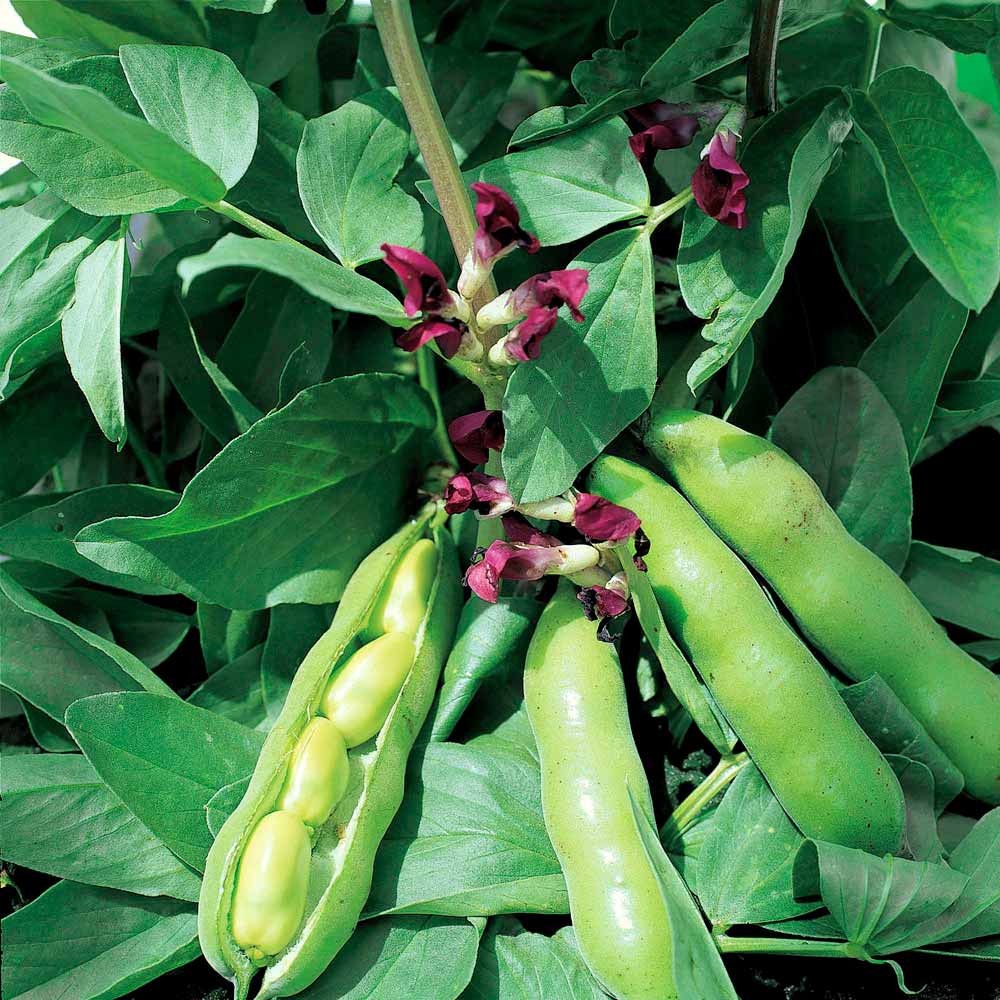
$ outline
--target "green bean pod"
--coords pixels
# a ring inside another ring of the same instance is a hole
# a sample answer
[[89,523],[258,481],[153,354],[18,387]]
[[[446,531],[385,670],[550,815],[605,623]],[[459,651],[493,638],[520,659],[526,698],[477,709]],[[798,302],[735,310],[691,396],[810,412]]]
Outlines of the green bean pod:
[[901,844],[904,824],[903,793],[890,765],[855,721],[821,665],[782,618],[746,567],[677,491],[644,468],[607,455],[596,462],[588,480],[590,489],[636,512],[651,543],[646,558],[649,580],[670,630],[683,647],[787,813],[807,836],[881,854],[895,852]]
[[775,589],[805,635],[843,672],[857,681],[879,674],[963,773],[967,792],[985,802],[1000,805],[1000,679],[956,645],[894,571],[848,533],[810,476],[789,456],[770,442],[706,414],[672,409],[655,415],[646,443],[701,514]]
[[[244,894],[242,882],[249,869],[240,865],[260,823],[278,808],[293,806],[299,815],[324,808],[307,787],[297,798],[293,789],[309,784],[289,773],[298,757],[309,756],[301,740],[308,726],[327,722],[319,712],[334,667],[345,662],[370,632],[372,618],[406,555],[427,531],[436,508],[430,506],[374,551],[361,564],[347,585],[332,625],[307,654],[293,680],[281,714],[268,735],[243,800],[219,832],[208,857],[199,904],[199,934],[203,953],[215,969],[234,982],[236,1000],[247,997],[253,979],[264,968],[257,999],[298,994],[319,976],[353,932],[370,889],[376,851],[402,800],[407,757],[430,707],[442,665],[450,647],[460,607],[461,587],[456,554],[449,533],[436,526],[431,528],[436,562],[422,620],[407,639],[409,669],[399,672],[403,683],[375,735],[349,750],[345,793],[312,832],[303,917],[289,940],[273,954],[261,954],[262,948],[243,949],[234,937],[233,912],[239,896],[264,898],[267,887],[251,883]],[[292,863],[285,862],[292,895],[299,880]],[[338,767],[327,761],[331,781],[339,782]],[[240,923],[255,924],[252,907],[245,921],[239,912]],[[334,740],[329,751],[315,751],[335,758]]]
[[653,866],[646,853],[629,802],[629,791],[652,823],[653,811],[647,780],[631,734],[619,663],[613,647],[596,639],[594,624],[584,618],[571,586],[564,582],[542,614],[527,653],[524,681],[526,708],[538,747],[542,778],[542,802],[545,824],[566,879],[574,931],[583,957],[602,986],[618,1000],[670,1000],[679,996],[673,979],[670,917]]

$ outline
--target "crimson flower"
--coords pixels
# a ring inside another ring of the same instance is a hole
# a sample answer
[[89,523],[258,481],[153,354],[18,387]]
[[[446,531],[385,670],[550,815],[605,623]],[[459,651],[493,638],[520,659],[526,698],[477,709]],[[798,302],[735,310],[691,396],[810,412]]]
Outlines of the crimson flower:
[[472,472],[457,474],[451,479],[446,487],[444,496],[445,510],[448,514],[457,514],[471,509],[483,516],[489,517],[504,514],[515,506],[513,499],[508,492],[505,479],[481,473]]
[[457,418],[448,425],[448,434],[457,452],[467,461],[473,465],[478,465],[487,461],[489,449],[498,450],[502,449],[504,442],[504,427],[500,410],[481,410]]
[[442,355],[446,358],[452,358],[461,346],[463,334],[468,330],[466,324],[454,318],[445,319],[439,316],[430,317],[397,335],[395,343],[405,351],[412,352],[432,340],[437,340]]
[[557,309],[538,306],[531,309],[525,318],[511,331],[505,342],[505,348],[511,356],[522,362],[537,359],[540,355],[542,341],[553,329],[557,320]]
[[527,519],[516,511],[503,515],[502,524],[505,533],[509,541],[522,544],[539,545],[545,547],[553,547],[561,544],[558,539],[533,527]]
[[574,526],[587,538],[596,541],[618,542],[634,534],[640,527],[641,521],[631,510],[615,504],[600,496],[588,493],[581,493],[577,496],[574,517]]
[[384,244],[380,247],[385,255],[385,263],[397,274],[405,289],[404,309],[407,315],[414,316],[420,313],[438,313],[450,306],[452,302],[444,276],[436,264],[422,253],[405,247]]
[[630,148],[641,164],[646,166],[654,159],[657,151],[674,149],[688,146],[699,128],[699,118],[687,112],[683,106],[658,100],[629,109],[626,113],[633,126],[639,128],[629,139]]
[[475,182],[470,186],[477,198],[475,213],[479,224],[474,240],[476,254],[482,262],[487,262],[502,254],[519,246],[531,253],[536,253],[540,247],[539,239],[521,227],[519,211],[510,196],[499,187],[485,182]]
[[578,323],[584,319],[579,307],[588,289],[589,273],[586,269],[569,269],[544,272],[529,278],[513,291],[513,306],[517,314],[526,315],[533,309],[539,307],[548,307],[557,309],[563,305],[567,305],[574,320]]
[[519,544],[499,540],[493,542],[481,555],[481,559],[469,567],[465,576],[465,582],[478,596],[490,603],[496,603],[499,595],[500,580],[538,580],[550,569],[557,567],[565,560],[560,547]]
[[692,175],[691,185],[696,203],[707,215],[732,228],[741,229],[746,225],[746,197],[743,191],[750,183],[749,178],[734,156],[738,139],[735,133],[723,128],[714,135],[702,155],[702,159]]

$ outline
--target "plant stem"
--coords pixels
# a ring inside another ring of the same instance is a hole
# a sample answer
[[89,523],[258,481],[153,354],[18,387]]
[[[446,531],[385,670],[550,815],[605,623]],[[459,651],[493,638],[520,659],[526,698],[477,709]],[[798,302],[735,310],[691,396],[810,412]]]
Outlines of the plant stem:
[[416,357],[419,383],[431,398],[436,417],[434,435],[441,460],[452,466],[457,468],[457,460],[445,425],[443,412],[440,400],[435,355],[429,347],[425,346],[416,350]]
[[675,808],[661,830],[661,838],[668,847],[676,843],[707,805],[730,784],[743,768],[750,763],[748,755],[744,752],[733,755],[722,756],[716,766],[696,788]]
[[63,492],[65,488],[64,479],[60,467],[57,465],[52,467],[51,472],[54,489],[59,492]]
[[[421,54],[408,0],[371,0],[374,18],[390,70],[433,187],[458,260],[462,262],[472,245],[476,224],[465,183]],[[479,307],[496,296],[496,289],[491,277],[477,295],[475,307]]]
[[884,21],[878,10],[865,3],[861,3],[858,8],[865,21],[867,30],[865,58],[863,62],[858,84],[861,89],[866,90],[870,87],[875,75],[877,67]]
[[[206,207],[222,215],[227,217],[260,236],[279,242],[290,244],[313,253],[316,252],[285,233],[273,227],[252,215],[225,201],[214,202],[206,205]],[[317,256],[323,256],[317,252]]]
[[848,943],[841,941],[830,941],[808,940],[799,938],[731,937],[725,934],[714,935],[714,941],[720,952],[727,954],[737,953],[744,954],[768,954],[809,957],[844,958],[853,957],[848,950]]
[[678,194],[657,206],[653,206],[649,209],[647,221],[644,225],[644,229],[649,236],[665,220],[685,207],[694,197],[692,188],[689,186]]
[[777,108],[776,75],[776,59],[783,9],[783,0],[756,0],[751,32],[747,69],[747,102],[751,117],[758,117],[773,113]]

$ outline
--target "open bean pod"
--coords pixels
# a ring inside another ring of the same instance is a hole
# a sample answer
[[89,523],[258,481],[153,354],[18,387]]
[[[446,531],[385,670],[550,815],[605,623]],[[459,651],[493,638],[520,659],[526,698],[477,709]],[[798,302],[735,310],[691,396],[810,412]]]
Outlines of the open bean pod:
[[[449,534],[431,524],[436,509],[431,505],[363,560],[347,586],[332,625],[307,654],[297,672],[280,715],[265,742],[244,798],[220,831],[209,854],[199,904],[199,934],[203,952],[214,968],[234,983],[237,1000],[247,997],[255,977],[264,969],[257,999],[293,995],[313,983],[351,936],[370,889],[375,853],[402,800],[406,760],[431,704],[442,665],[450,647],[459,611],[460,589],[457,559]],[[433,581],[417,601],[396,572],[429,532],[433,542],[433,563],[423,541],[419,560],[434,567]]]

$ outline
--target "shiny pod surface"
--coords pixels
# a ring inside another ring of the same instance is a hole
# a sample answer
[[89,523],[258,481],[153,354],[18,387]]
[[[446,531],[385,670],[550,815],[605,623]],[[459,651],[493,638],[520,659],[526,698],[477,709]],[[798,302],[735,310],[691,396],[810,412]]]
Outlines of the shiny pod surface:
[[437,566],[437,555],[433,543],[428,539],[421,539],[412,546],[403,558],[386,586],[380,599],[373,611],[365,635],[370,640],[387,633],[404,633],[415,638],[425,613]]
[[855,721],[821,665],[780,616],[749,571],[676,490],[645,469],[620,459],[605,456],[595,463],[588,482],[592,490],[636,512],[651,543],[645,559],[650,582],[669,628],[690,658],[786,811],[807,836],[881,854],[895,852],[901,844],[904,820],[903,794],[890,765]]
[[263,817],[250,835],[240,863],[232,910],[232,934],[238,944],[255,960],[276,954],[288,944],[302,923],[309,880],[310,840],[302,820],[291,812],[275,811]]
[[986,802],[1000,805],[1000,678],[955,645],[900,578],[886,564],[850,535],[808,474],[784,452],[766,440],[711,416],[673,409],[657,415],[647,435],[647,444],[708,523],[763,575],[792,613],[804,634],[845,674],[860,681],[878,673],[964,774],[967,792]]
[[404,633],[388,633],[366,644],[356,651],[336,673],[323,696],[320,712],[337,727],[349,748],[361,745],[379,732],[414,662],[415,650],[412,638]]
[[669,914],[653,866],[644,848],[629,802],[628,789],[652,822],[653,811],[646,777],[632,738],[620,668],[613,646],[597,641],[594,624],[585,619],[571,587],[564,583],[542,614],[528,650],[524,679],[526,709],[537,741],[542,777],[542,803],[546,827],[566,879],[575,936],[586,962],[605,989],[620,1000],[667,1000],[678,996],[673,977]]
[[327,719],[316,717],[307,724],[292,754],[285,783],[277,807],[295,814],[308,826],[315,827],[325,822],[334,806],[343,797],[349,779],[349,763],[345,741],[339,729]]

